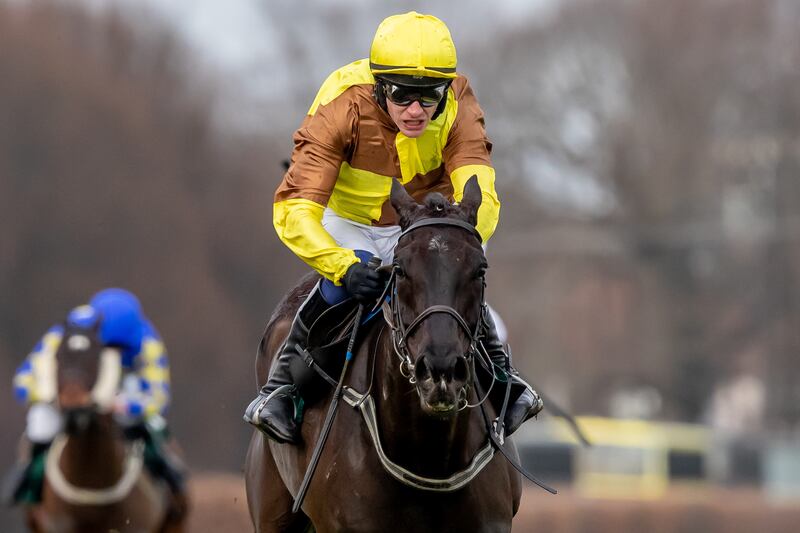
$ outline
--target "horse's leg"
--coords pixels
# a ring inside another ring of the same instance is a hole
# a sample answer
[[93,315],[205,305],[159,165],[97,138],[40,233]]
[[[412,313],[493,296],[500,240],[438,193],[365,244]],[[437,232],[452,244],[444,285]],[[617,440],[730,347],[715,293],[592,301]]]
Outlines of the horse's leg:
[[176,521],[172,519],[168,519],[160,531],[160,533],[183,533],[185,529],[184,525],[185,526],[183,517]]
[[38,512],[37,508],[28,508],[25,513],[25,520],[28,530],[32,533],[43,533],[43,530],[40,526],[39,520],[37,518]]
[[255,431],[251,439],[245,463],[245,473],[246,491],[249,511],[256,533],[301,533],[309,530],[311,523],[307,516],[301,512],[292,514],[293,498],[283,483],[266,439],[260,432]]
[[179,497],[171,493],[171,491],[167,490],[166,498],[169,500],[166,507],[166,514],[159,533],[183,533],[185,529],[185,524],[188,513],[188,505],[186,500],[180,501]]

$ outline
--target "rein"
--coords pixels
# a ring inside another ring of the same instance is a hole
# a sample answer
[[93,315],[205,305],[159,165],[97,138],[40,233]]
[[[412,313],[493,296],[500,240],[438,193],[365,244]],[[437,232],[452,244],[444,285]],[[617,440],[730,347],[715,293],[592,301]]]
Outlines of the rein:
[[[489,390],[475,405],[469,405],[464,390],[464,405],[458,409],[480,406],[488,434],[486,444],[477,451],[467,467],[445,478],[430,478],[414,473],[391,460],[385,453],[382,446],[374,401],[370,393],[373,375],[371,375],[369,389],[363,394],[347,386],[341,387],[342,398],[351,406],[361,412],[382,466],[386,472],[402,483],[416,489],[437,492],[452,492],[460,489],[473,480],[494,457],[497,450],[522,475],[551,493],[556,492],[529,473],[504,450],[502,434],[497,435],[488,421],[483,404],[489,395]],[[453,318],[469,339],[469,348],[465,356],[472,365],[476,392],[479,398],[482,391],[474,374],[474,359],[481,356],[480,348],[481,326],[488,308],[485,302],[485,281],[482,288],[480,300],[481,312],[473,330],[458,311],[448,305],[432,305],[422,311],[406,326],[402,323],[396,284],[397,267],[394,267],[384,292],[378,300],[372,312],[382,307],[385,321],[390,328],[393,349],[400,359],[400,372],[411,384],[415,385],[414,365],[407,343],[408,336],[427,318],[435,314],[447,314]],[[428,218],[417,221],[401,233],[398,241],[416,229],[429,226],[454,226],[466,230],[481,242],[480,235],[473,225],[460,220],[444,218]],[[312,367],[330,383],[336,387],[336,382],[316,364],[310,356]],[[503,408],[504,414],[508,396],[508,389]],[[493,367],[488,360],[488,369]]]
[[[344,400],[362,413],[380,461],[385,470],[400,482],[417,489],[436,492],[450,492],[458,490],[473,480],[494,457],[495,447],[491,439],[476,453],[468,466],[446,478],[432,478],[419,475],[393,462],[386,454],[382,446],[374,401],[369,393],[362,394],[349,387],[344,387]],[[390,329],[393,349],[401,360],[400,372],[413,385],[416,381],[414,374],[414,365],[407,343],[408,336],[415,331],[425,319],[435,314],[445,314],[451,316],[469,339],[469,347],[465,357],[472,363],[475,355],[479,353],[478,349],[483,313],[487,312],[483,289],[480,297],[481,316],[472,329],[457,310],[448,305],[432,305],[423,310],[406,327],[401,319],[399,298],[397,293],[396,280],[397,267],[394,267],[386,289],[375,309],[382,305],[384,318]],[[398,242],[405,236],[417,229],[430,226],[454,226],[466,230],[481,242],[481,238],[474,226],[461,220],[442,218],[428,218],[416,222],[401,233]],[[467,407],[467,394],[464,390],[464,404],[460,409]]]
[[135,441],[126,455],[124,471],[119,480],[112,486],[102,489],[90,489],[79,487],[67,481],[60,468],[59,463],[68,438],[61,433],[53,442],[46,458],[45,471],[45,478],[57,495],[67,503],[75,505],[106,505],[119,502],[128,496],[139,478],[143,468],[144,441],[140,440]]

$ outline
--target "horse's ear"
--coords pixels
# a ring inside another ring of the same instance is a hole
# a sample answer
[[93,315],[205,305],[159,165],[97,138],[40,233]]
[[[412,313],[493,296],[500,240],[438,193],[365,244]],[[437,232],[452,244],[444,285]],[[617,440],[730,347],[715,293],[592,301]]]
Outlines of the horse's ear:
[[477,225],[477,213],[482,201],[482,192],[478,183],[477,175],[474,175],[469,178],[465,185],[462,200],[460,203],[461,212],[465,216],[467,221],[474,225]]
[[417,211],[420,206],[407,192],[397,179],[393,179],[390,194],[390,201],[398,216],[401,228],[404,229],[410,224],[413,216]]

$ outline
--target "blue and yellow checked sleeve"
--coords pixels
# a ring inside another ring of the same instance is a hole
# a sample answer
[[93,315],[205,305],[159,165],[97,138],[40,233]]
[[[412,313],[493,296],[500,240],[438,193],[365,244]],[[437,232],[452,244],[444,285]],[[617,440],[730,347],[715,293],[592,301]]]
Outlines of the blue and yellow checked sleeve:
[[45,334],[17,369],[13,379],[13,388],[15,397],[21,404],[28,404],[53,401],[55,394],[54,372],[55,368],[55,354],[61,341],[63,333],[63,326],[53,326]]
[[167,353],[163,342],[151,324],[146,323],[141,351],[133,358],[131,371],[135,372],[137,382],[134,387],[128,387],[124,385],[119,398],[123,404],[125,413],[132,417],[142,416],[146,419],[156,415],[164,415],[170,403],[170,373]]

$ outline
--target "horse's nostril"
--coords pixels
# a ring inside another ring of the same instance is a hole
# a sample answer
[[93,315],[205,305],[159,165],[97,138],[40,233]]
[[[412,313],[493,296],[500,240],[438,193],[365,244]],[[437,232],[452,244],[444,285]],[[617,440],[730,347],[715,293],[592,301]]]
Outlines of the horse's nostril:
[[425,356],[423,355],[418,358],[414,365],[414,373],[417,383],[432,378],[430,369],[427,364]]
[[469,366],[466,356],[459,356],[456,360],[453,372],[454,381],[464,382],[468,381],[469,375]]

